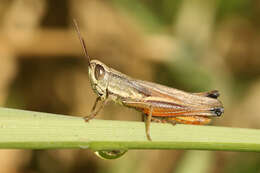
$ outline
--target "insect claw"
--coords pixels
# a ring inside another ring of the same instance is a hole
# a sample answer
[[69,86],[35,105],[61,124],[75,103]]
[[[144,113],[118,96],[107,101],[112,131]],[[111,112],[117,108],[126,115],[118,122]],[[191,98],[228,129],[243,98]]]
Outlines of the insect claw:
[[146,134],[147,139],[150,141],[152,141],[150,134]]
[[82,118],[86,121],[84,122],[89,122],[90,119],[86,118]]
[[86,116],[82,118],[86,121],[84,122],[88,122],[96,116],[91,115],[90,116]]

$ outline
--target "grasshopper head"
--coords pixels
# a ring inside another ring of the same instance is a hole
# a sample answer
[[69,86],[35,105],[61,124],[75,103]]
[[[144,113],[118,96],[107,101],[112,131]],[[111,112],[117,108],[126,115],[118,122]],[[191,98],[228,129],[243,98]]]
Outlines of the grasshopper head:
[[106,93],[106,90],[108,86],[109,76],[109,67],[108,67],[104,64],[101,62],[97,60],[91,60],[89,66],[89,76],[91,84],[91,85],[93,89],[101,98],[105,97]]
[[89,56],[87,51],[85,42],[81,34],[76,20],[74,18],[73,22],[74,21],[75,28],[82,46],[84,53],[85,57],[88,61],[89,71],[89,76],[91,84],[93,89],[101,98],[101,99],[105,99],[108,85],[109,77],[109,69],[106,65],[101,62],[97,60],[91,60],[90,56]]

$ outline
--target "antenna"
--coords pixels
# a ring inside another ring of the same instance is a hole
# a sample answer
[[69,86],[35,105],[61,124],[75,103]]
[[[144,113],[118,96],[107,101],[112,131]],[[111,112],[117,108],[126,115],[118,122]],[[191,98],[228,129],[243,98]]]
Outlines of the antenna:
[[77,19],[73,19],[74,24],[75,28],[75,29],[77,33],[83,49],[85,57],[88,59],[88,65],[90,65],[90,56],[89,56],[87,51],[86,46],[84,39],[81,34],[79,29],[78,24],[76,20]]

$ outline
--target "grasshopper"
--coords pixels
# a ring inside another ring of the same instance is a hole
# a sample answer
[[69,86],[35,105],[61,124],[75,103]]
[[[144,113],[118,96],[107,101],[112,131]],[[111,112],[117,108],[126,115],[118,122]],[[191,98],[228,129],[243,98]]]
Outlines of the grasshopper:
[[[219,96],[219,92],[215,90],[207,92],[195,93],[190,93],[158,84],[150,82],[135,79],[128,76],[107,66],[103,63],[97,60],[91,60],[91,59],[87,51],[85,42],[79,30],[78,23],[74,20],[75,27],[84,52],[84,55],[88,61],[88,71],[91,84],[94,91],[98,96],[89,115],[84,117],[85,121],[87,122],[95,117],[104,107],[111,100],[118,104],[132,108],[142,112],[145,123],[145,130],[147,139],[151,141],[150,130],[150,125],[152,121],[157,122],[163,122],[175,124],[177,123],[203,125],[210,123],[212,117],[220,117],[224,111],[224,108],[221,102],[217,99]],[[101,102],[100,108],[96,108],[98,102]]]

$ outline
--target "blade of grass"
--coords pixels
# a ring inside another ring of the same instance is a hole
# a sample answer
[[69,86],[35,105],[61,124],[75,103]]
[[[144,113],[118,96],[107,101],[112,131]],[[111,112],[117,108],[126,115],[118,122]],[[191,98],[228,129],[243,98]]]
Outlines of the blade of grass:
[[146,139],[144,127],[144,123],[140,122],[97,120],[92,120],[86,124],[83,119],[79,117],[68,116],[19,110],[14,109],[0,108],[0,148],[35,149],[64,148],[87,148],[95,150],[124,149],[190,149],[213,150],[246,151],[260,151],[260,130],[252,129],[231,128],[208,126],[176,125],[152,123],[151,128],[151,134],[153,141],[151,142]]

